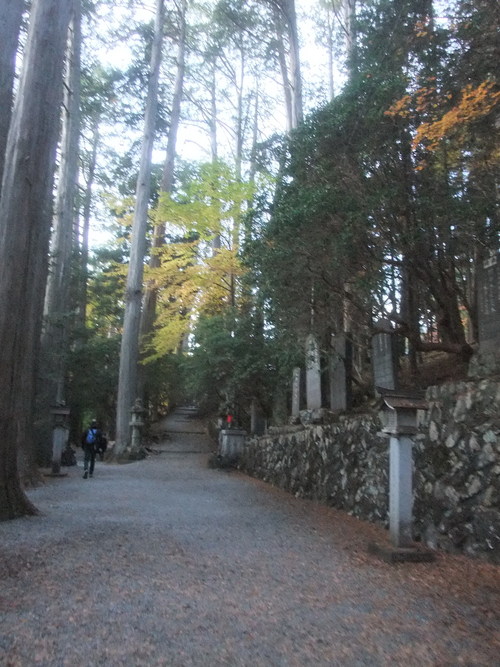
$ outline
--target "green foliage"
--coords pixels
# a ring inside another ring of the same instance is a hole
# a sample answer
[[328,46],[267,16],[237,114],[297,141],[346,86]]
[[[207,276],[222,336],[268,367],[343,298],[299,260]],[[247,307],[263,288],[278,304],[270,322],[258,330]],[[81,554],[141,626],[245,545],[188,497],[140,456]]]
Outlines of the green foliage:
[[[329,331],[340,329],[347,284],[359,331],[380,314],[393,318],[414,343],[421,346],[417,307],[421,313],[431,313],[447,350],[461,352],[467,347],[460,310],[465,308],[473,319],[474,311],[463,288],[463,278],[496,219],[491,156],[496,149],[491,142],[489,155],[482,138],[496,134],[486,115],[496,103],[491,86],[474,88],[474,102],[481,101],[482,109],[469,111],[475,127],[469,138],[452,133],[433,156],[426,155],[425,169],[421,167],[422,150],[411,144],[419,125],[431,118],[439,102],[430,97],[423,103],[418,96],[432,84],[437,96],[444,100],[454,71],[455,87],[460,79],[453,51],[455,35],[431,24],[428,3],[378,1],[361,6],[357,16],[357,61],[346,89],[332,102],[312,113],[284,144],[280,159],[281,175],[268,224],[263,225],[263,236],[251,245],[248,260],[271,307],[271,321],[304,336],[312,325],[326,342]],[[387,110],[405,95],[416,95],[416,115],[389,115]],[[443,125],[459,122],[450,114],[430,127],[437,133]],[[462,124],[467,116],[460,103],[457,108]],[[410,290],[412,310],[408,308]],[[479,187],[484,198],[477,197]]]
[[285,347],[273,332],[264,331],[262,318],[257,311],[243,315],[239,311],[229,310],[220,315],[200,318],[196,328],[192,354],[186,358],[187,391],[199,404],[203,411],[214,414],[224,408],[233,410],[243,424],[248,417],[246,413],[252,399],[256,399],[261,405],[266,413],[270,416],[272,398],[276,385],[287,381],[291,375],[291,369],[297,362],[296,345]]
[[[173,405],[180,405],[192,402],[192,397],[186,389],[186,360],[183,354],[174,353],[176,354],[169,353],[162,356],[147,364],[147,371],[148,400],[150,405],[155,406],[159,416],[166,413]],[[157,415],[152,415],[153,420]]]
[[111,337],[89,334],[87,339],[83,341],[71,351],[69,361],[69,399],[74,411],[80,414],[83,418],[84,423],[93,418],[98,419],[100,423],[108,429],[114,424],[116,387],[118,378],[118,367],[120,340],[118,336]]
[[158,209],[158,217],[186,233],[196,233],[202,240],[209,241],[220,234],[227,248],[231,248],[238,245],[240,239],[233,233],[238,230],[239,221],[247,201],[252,197],[253,185],[240,181],[236,176],[234,170],[223,162],[219,161],[197,165],[192,165],[181,175],[183,179],[174,196],[162,192]]

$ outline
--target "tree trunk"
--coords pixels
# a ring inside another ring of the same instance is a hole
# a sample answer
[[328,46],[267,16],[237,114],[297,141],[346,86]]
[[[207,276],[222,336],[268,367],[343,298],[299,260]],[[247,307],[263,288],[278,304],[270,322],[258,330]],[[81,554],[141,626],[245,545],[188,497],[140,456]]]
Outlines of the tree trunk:
[[288,132],[294,127],[293,122],[293,108],[291,88],[289,77],[286,57],[286,53],[283,36],[283,23],[279,12],[276,8],[274,11],[274,17],[277,41],[278,58],[283,82],[284,97]]
[[296,127],[303,121],[303,109],[302,82],[300,62],[300,52],[295,4],[295,0],[286,0],[285,7],[285,12],[288,29],[289,46],[290,56],[290,78],[292,98],[292,128]]
[[[170,121],[166,152],[166,157],[163,170],[161,186],[161,191],[169,194],[173,192],[175,162],[177,139],[181,113],[181,105],[184,89],[185,58],[186,44],[186,22],[187,0],[182,0],[180,15],[180,25],[177,58],[177,69]],[[156,315],[157,291],[155,285],[148,285],[145,292],[140,331],[140,339],[145,341],[152,332]],[[153,243],[153,250],[149,264],[150,268],[158,268],[161,263],[159,251],[165,244],[165,223],[155,225]],[[145,379],[145,374],[143,368],[139,368],[139,394],[144,397],[144,393],[147,389]]]
[[36,0],[33,5],[22,73],[8,137],[0,206],[0,519],[9,519],[36,511],[21,489],[17,463],[17,451],[22,440],[32,441],[35,387],[45,285],[47,276],[47,261],[52,213],[53,174],[58,137],[65,48],[72,3],[55,0]]
[[0,16],[0,187],[2,182],[6,146],[11,117],[13,98],[13,89],[15,74],[15,64],[22,14],[24,7],[24,0],[4,0]]
[[[209,121],[209,127],[211,150],[211,160],[214,165],[218,161],[218,147],[217,124],[217,81],[216,77],[217,65],[217,59],[215,56],[211,65],[212,65],[210,94],[211,106]],[[220,230],[214,230],[214,235],[211,243],[213,255],[217,254],[221,247],[221,239]],[[216,186],[213,191],[217,191]]]
[[217,83],[216,79],[217,63],[216,57],[214,57],[212,64],[210,93],[211,109],[209,123],[210,142],[211,150],[211,159],[213,163],[218,160],[218,148],[217,125]]
[[[176,149],[184,84],[186,37],[186,29],[185,16],[187,1],[183,0],[177,60],[177,69],[174,93],[172,103],[165,161],[163,169],[161,185],[161,192],[170,194],[173,190]],[[141,333],[146,334],[150,332],[154,321],[155,299],[156,289],[148,288],[145,295],[145,303],[141,327]],[[157,250],[165,244],[165,227],[164,223],[155,225],[153,244],[153,248]],[[149,264],[150,268],[158,268],[160,264],[159,252],[153,252]]]
[[328,80],[329,100],[332,101],[335,96],[334,57],[334,21],[332,8],[328,5],[327,10],[327,38],[328,60]]
[[347,43],[347,50],[348,70],[351,78],[358,68],[357,41],[356,10],[356,0],[344,0],[344,6],[345,28]]
[[235,168],[236,177],[240,182],[242,178],[243,147],[244,143],[244,117],[243,108],[244,104],[243,100],[245,84],[246,64],[245,53],[242,45],[239,50],[240,51],[239,74],[239,81],[235,75],[235,84],[237,95],[237,105],[236,125]]
[[77,316],[78,319],[77,326],[83,331],[85,327],[86,320],[87,298],[88,266],[89,250],[89,236],[92,198],[92,190],[94,182],[97,160],[97,155],[100,139],[99,127],[100,119],[99,117],[95,119],[93,129],[90,160],[83,198],[81,232],[80,250],[79,271],[80,275],[78,293]]
[[139,340],[142,296],[143,265],[146,248],[147,219],[151,184],[151,167],[157,109],[158,85],[162,52],[164,21],[165,17],[164,0],[157,0],[154,37],[150,69],[145,115],[145,122],[136,192],[136,201],[132,231],[132,241],[130,262],[125,297],[125,312],[121,348],[117,405],[116,441],[113,455],[115,459],[122,458],[130,444],[130,431],[129,424],[131,408],[137,397],[137,367],[139,359]]
[[74,242],[75,209],[78,172],[78,151],[80,131],[80,52],[81,48],[80,11],[80,0],[74,0],[74,10],[71,29],[69,33],[67,66],[65,80],[59,172],[51,248],[50,266],[45,297],[44,316],[44,329],[41,342],[41,367],[38,397],[40,433],[40,455],[45,464],[50,462],[52,453],[50,413],[51,406],[64,404],[66,400],[65,382],[69,340],[70,312],[71,308],[69,302]]

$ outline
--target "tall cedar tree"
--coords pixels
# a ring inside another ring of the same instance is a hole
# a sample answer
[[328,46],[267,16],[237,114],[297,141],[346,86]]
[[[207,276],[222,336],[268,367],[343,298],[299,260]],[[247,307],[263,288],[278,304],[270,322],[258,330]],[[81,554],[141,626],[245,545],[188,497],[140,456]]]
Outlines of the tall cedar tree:
[[63,68],[72,3],[55,0],[36,0],[32,6],[27,44],[20,83],[9,132],[0,206],[0,519],[9,519],[36,511],[23,492],[20,483],[16,458],[19,442],[32,439],[36,371],[40,337],[52,211],[53,173],[58,136],[63,84]]
[[137,397],[138,387],[139,340],[142,296],[143,292],[143,265],[146,249],[146,237],[151,180],[152,153],[155,133],[159,74],[162,50],[165,14],[164,0],[157,0],[157,5],[152,53],[151,58],[139,174],[137,180],[136,199],[132,232],[132,243],[129,269],[127,279],[125,312],[120,355],[120,365],[117,402],[116,442],[113,454],[117,458],[123,457],[130,444],[130,431],[129,424],[131,408]]

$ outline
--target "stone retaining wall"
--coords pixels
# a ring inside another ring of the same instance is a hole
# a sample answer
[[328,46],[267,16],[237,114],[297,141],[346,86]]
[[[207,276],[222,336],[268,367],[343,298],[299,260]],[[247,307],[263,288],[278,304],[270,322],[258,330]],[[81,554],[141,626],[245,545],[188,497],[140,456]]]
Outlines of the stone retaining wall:
[[[500,564],[500,382],[484,380],[480,382],[455,383],[427,389],[429,411],[423,413],[414,447],[415,532],[417,537],[433,548],[479,556]],[[360,518],[387,524],[388,508],[388,439],[381,434],[378,413],[335,416],[329,413],[326,419],[329,423],[292,426],[272,429],[265,437],[248,439],[239,466],[248,473],[302,497],[311,498],[346,511]]]

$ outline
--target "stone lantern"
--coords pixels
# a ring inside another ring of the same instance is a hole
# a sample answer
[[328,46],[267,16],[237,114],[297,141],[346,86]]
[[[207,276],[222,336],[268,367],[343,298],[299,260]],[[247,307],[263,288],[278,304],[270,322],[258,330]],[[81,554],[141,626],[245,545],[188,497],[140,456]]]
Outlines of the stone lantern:
[[382,424],[382,432],[390,436],[389,502],[389,516],[390,536],[393,547],[399,551],[399,557],[393,560],[431,560],[431,554],[420,550],[415,550],[412,525],[413,495],[412,483],[413,469],[412,453],[413,437],[417,431],[417,411],[426,410],[428,405],[424,398],[421,394],[376,388],[381,396],[380,417]]

